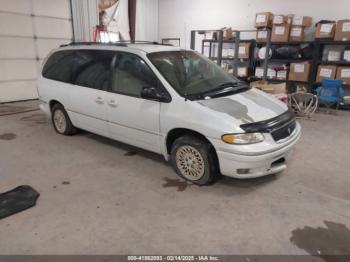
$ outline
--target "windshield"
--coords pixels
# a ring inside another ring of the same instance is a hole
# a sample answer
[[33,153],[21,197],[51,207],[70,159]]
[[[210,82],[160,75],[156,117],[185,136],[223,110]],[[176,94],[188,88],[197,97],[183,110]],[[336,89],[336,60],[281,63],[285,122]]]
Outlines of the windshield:
[[178,93],[184,96],[191,96],[201,94],[205,94],[210,92],[217,91],[230,87],[237,86],[240,82],[238,79],[223,70],[216,64],[203,56],[192,51],[181,50],[180,51],[157,52],[148,54],[148,58]]

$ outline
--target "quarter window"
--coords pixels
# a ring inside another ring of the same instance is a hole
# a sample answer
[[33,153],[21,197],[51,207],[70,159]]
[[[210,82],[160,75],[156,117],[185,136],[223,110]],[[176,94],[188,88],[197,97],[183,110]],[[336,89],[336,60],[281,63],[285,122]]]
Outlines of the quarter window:
[[68,51],[59,51],[53,54],[48,60],[45,65],[43,69],[42,75],[46,78],[63,82],[70,83],[72,79],[72,72],[74,57],[74,52],[70,50]]
[[156,76],[145,62],[145,61],[138,57],[138,56],[126,53],[118,53],[116,59],[115,65],[114,67],[112,80],[111,91],[114,92],[137,97],[140,97],[141,92],[144,87],[159,87],[159,82]]

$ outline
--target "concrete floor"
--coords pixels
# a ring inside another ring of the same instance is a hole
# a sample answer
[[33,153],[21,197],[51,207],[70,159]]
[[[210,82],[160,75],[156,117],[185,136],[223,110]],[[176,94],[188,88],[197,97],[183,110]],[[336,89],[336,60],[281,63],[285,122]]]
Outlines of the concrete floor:
[[224,178],[211,187],[190,186],[178,180],[172,169],[160,156],[94,135],[85,133],[70,137],[61,136],[55,133],[51,125],[40,111],[21,114],[0,117],[0,192],[7,191],[19,185],[27,184],[39,191],[41,195],[35,207],[7,218],[0,220],[0,254],[204,254],[339,254],[350,253],[350,112],[340,112],[336,115],[319,114],[315,116],[316,121],[301,120],[304,135],[289,158],[289,169],[280,175],[247,181]]

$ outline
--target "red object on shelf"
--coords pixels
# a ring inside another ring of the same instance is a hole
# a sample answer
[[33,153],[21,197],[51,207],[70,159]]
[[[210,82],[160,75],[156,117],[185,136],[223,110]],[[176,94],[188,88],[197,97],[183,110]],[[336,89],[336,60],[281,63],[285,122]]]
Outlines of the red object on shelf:
[[93,41],[96,42],[101,40],[101,32],[107,33],[108,34],[107,26],[102,26],[98,25],[94,27],[93,28]]

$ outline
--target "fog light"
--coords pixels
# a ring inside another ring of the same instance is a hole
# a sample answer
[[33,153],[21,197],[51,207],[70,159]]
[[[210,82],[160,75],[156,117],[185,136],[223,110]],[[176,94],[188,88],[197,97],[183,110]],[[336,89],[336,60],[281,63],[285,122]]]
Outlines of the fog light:
[[250,169],[237,169],[237,174],[244,175],[249,173]]

